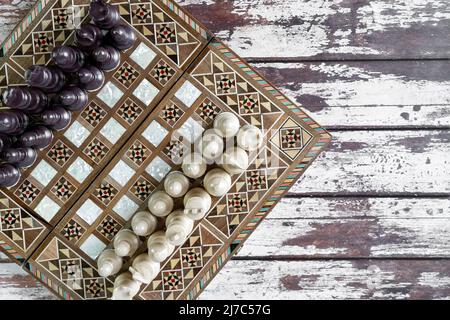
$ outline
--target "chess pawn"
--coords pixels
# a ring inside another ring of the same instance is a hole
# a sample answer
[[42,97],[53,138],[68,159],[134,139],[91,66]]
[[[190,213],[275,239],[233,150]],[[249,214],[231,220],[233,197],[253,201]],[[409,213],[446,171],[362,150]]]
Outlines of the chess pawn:
[[116,277],[114,283],[114,287],[113,291],[112,300],[131,300],[139,291],[141,286],[141,282],[134,280],[132,274],[129,272],[125,272]]
[[166,193],[170,196],[174,198],[183,197],[181,196],[185,195],[189,188],[189,181],[187,177],[180,172],[179,171],[175,171],[170,173],[166,176],[164,183],[164,186]]
[[0,112],[0,133],[11,135],[21,134],[25,130],[29,123],[29,117],[23,112],[19,110],[5,110]]
[[232,182],[231,177],[227,172],[221,169],[217,168],[208,172],[205,176],[203,182],[204,187],[209,194],[216,197],[220,197],[226,194],[231,187]]
[[52,58],[56,65],[62,70],[66,72],[75,72],[79,70],[84,65],[86,61],[86,57],[84,53],[78,48],[71,46],[60,46],[53,49],[52,54]]
[[104,74],[101,70],[94,66],[89,65],[82,68],[77,72],[77,74],[80,84],[80,86],[84,89],[88,91],[95,91],[101,88],[104,82],[105,78]]
[[166,221],[166,236],[170,244],[175,246],[183,244],[186,240],[189,234],[193,230],[194,221],[187,216],[182,210],[176,210],[167,216]]
[[41,65],[32,65],[25,73],[25,79],[28,85],[39,88],[46,92],[50,93],[54,93],[60,91],[65,84],[66,80],[65,76],[61,70],[55,67],[49,67]]
[[248,151],[252,151],[256,150],[262,146],[264,139],[263,134],[261,130],[255,126],[251,125],[245,125],[239,129],[237,136],[237,145],[243,149]]
[[109,29],[117,25],[120,21],[120,15],[117,6],[109,4],[102,0],[92,0],[90,4],[89,15],[92,19],[94,23],[98,26],[103,29]]
[[164,217],[168,215],[172,210],[174,205],[174,201],[173,200],[166,192],[162,191],[157,191],[152,194],[149,199],[148,204],[148,208],[151,213],[158,217]]
[[223,112],[216,116],[215,120],[213,125],[219,135],[224,138],[229,138],[235,136],[238,132],[240,125],[239,120],[237,116],[230,112]]
[[135,258],[133,262],[131,267],[128,268],[134,280],[147,284],[151,282],[155,278],[158,273],[160,269],[160,264],[152,260],[147,253],[143,253]]
[[8,148],[2,152],[1,157],[7,162],[14,165],[19,168],[26,168],[32,166],[36,160],[37,156],[36,150],[32,148]]
[[133,216],[131,223],[132,228],[135,234],[139,236],[147,236],[154,232],[157,226],[157,218],[148,212],[146,211],[140,211]]
[[208,160],[212,160],[217,158],[223,153],[224,143],[222,137],[218,135],[214,129],[207,129],[204,133],[200,142],[201,146],[201,151],[204,158]]
[[133,46],[136,40],[136,34],[132,28],[128,25],[117,25],[109,31],[107,36],[109,41],[111,45],[120,50],[127,50]]
[[84,108],[88,101],[88,96],[86,92],[80,88],[76,86],[70,86],[63,90],[57,94],[57,101],[63,105],[67,109],[71,111],[78,111]]
[[46,94],[40,90],[36,88],[20,87],[9,87],[3,92],[2,97],[4,104],[8,107],[12,109],[19,109],[25,111],[25,112],[36,113],[42,112],[48,105],[48,98]]
[[117,233],[114,239],[114,247],[116,254],[120,257],[129,256],[133,255],[138,248],[139,244],[139,240],[138,236],[131,231],[132,230],[124,229]]
[[58,131],[65,129],[69,125],[71,121],[71,115],[70,111],[69,111],[64,108],[60,106],[54,106],[50,109],[48,109],[41,113],[38,118],[37,118],[39,122],[52,129]]
[[194,220],[198,220],[202,219],[211,207],[212,202],[211,197],[203,188],[194,188],[188,192],[185,196],[183,200],[184,208],[184,213],[190,218]]
[[206,162],[202,156],[198,153],[191,153],[183,159],[182,165],[181,167],[184,174],[188,177],[195,179],[200,177],[203,176],[206,171],[206,166],[207,168]]
[[247,152],[243,149],[239,147],[233,147],[226,149],[220,160],[221,166],[231,175],[243,173],[247,168],[249,164],[249,158]]
[[78,47],[86,52],[90,52],[94,49],[100,45],[103,37],[102,31],[96,26],[92,24],[83,24],[80,28],[76,30],[75,35],[75,42]]
[[52,131],[48,128],[44,126],[38,126],[34,128],[26,131],[19,136],[17,140],[20,145],[26,147],[33,147],[38,149],[42,149],[48,147],[52,142],[54,136]]
[[0,187],[11,187],[17,184],[17,183],[20,179],[21,175],[20,171],[14,165],[7,163],[2,163],[4,164],[0,164]]
[[120,270],[122,268],[123,262],[122,258],[117,255],[114,250],[110,249],[107,249],[102,252],[99,257],[97,263],[98,269],[98,273],[103,277],[108,277],[112,275],[117,274]]
[[91,55],[97,67],[105,71],[110,71],[118,67],[120,63],[120,51],[112,46],[100,46],[92,51]]
[[147,241],[148,253],[149,257],[154,261],[159,263],[163,261],[173,252],[175,248],[168,240],[164,231],[157,231],[150,236]]

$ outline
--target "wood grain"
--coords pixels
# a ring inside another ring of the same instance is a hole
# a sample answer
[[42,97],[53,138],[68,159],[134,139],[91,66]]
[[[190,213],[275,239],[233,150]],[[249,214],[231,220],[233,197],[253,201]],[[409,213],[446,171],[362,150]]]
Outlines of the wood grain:
[[450,266],[448,261],[436,260],[432,261],[424,260],[369,260],[365,260],[275,261],[260,260],[246,261],[230,261],[210,284],[206,291],[199,297],[203,299],[223,299],[227,300],[242,299],[447,299],[450,295]]
[[217,1],[211,0],[185,0],[179,2],[186,5],[188,10],[243,57],[261,60],[312,60],[399,59],[448,58],[450,47],[448,29],[450,25],[450,3],[446,0],[416,0],[412,1],[394,0],[254,0]]
[[448,195],[450,191],[450,161],[448,156],[450,152],[450,130],[414,131],[396,131],[340,131],[332,132],[334,139],[331,145],[308,170],[290,190],[290,194],[307,195],[346,195],[352,193],[367,195],[376,194],[392,194],[439,193]]

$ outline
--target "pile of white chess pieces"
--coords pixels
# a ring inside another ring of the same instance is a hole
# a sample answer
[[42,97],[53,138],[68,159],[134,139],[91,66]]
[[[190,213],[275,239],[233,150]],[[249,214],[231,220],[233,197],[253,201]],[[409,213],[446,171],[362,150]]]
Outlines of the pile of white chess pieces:
[[[168,174],[164,181],[164,190],[156,191],[148,199],[148,211],[137,212],[131,219],[131,229],[123,229],[119,231],[113,240],[114,249],[106,249],[100,255],[97,262],[99,274],[104,277],[115,275],[121,271],[123,264],[123,257],[133,256],[141,242],[140,237],[146,237],[148,250],[135,258],[127,271],[120,274],[115,279],[112,299],[119,300],[130,300],[137,294],[142,284],[149,284],[160,271],[160,264],[174,251],[176,246],[182,245],[187,239],[194,226],[194,221],[202,219],[211,208],[212,201],[211,196],[222,197],[228,192],[232,184],[232,175],[241,174],[246,170],[249,164],[249,157],[247,152],[255,151],[262,146],[264,138],[261,130],[253,125],[245,125],[241,127],[237,116],[230,112],[223,112],[217,116],[211,129],[206,130],[196,144],[198,152],[194,152],[185,157],[181,166],[182,172],[174,171]],[[188,178],[200,180],[203,176],[203,187],[197,187],[190,189],[190,182]],[[183,198],[183,209],[174,210],[174,198]],[[157,230],[158,218],[165,218],[165,230]],[[207,172],[207,163],[215,163],[219,165]],[[229,141],[232,141],[232,146],[225,148]]]

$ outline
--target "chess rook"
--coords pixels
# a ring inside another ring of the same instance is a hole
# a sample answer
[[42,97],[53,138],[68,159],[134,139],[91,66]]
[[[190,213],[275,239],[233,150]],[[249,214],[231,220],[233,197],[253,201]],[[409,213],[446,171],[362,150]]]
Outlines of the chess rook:
[[109,71],[114,69],[118,67],[120,63],[120,51],[112,46],[100,46],[93,50],[91,55],[94,62],[97,67],[105,71]]
[[71,111],[78,111],[84,108],[88,101],[88,96],[86,92],[80,88],[76,86],[70,86],[63,90],[57,94],[57,101],[63,105],[67,109]]
[[31,113],[38,113],[43,111],[48,105],[48,98],[46,94],[40,90],[36,88],[22,87],[9,87],[3,92],[2,97],[4,104],[8,107],[12,109],[19,109]]
[[100,29],[96,26],[92,24],[83,24],[80,28],[76,30],[75,35],[75,42],[78,47],[86,52],[90,52],[101,44],[102,39],[103,35]]
[[28,130],[23,133],[19,136],[17,140],[18,144],[24,147],[33,147],[39,149],[45,148],[50,145],[52,141],[54,136],[51,130],[44,126],[38,126]]
[[58,68],[54,67],[50,67],[39,65],[32,65],[25,73],[25,79],[28,85],[39,88],[46,92],[50,93],[54,93],[60,91],[65,84],[66,80],[65,76],[62,71]]
[[92,0],[90,4],[89,15],[97,26],[103,29],[110,29],[115,26],[120,22],[120,16],[119,11],[117,6],[109,4],[102,0]]
[[4,164],[0,164],[0,187],[11,187],[17,184],[17,183],[20,179],[21,175],[19,169],[18,171],[17,167],[11,164],[7,163],[2,163]]
[[103,71],[94,66],[85,66],[78,71],[77,74],[79,81],[80,86],[84,89],[88,91],[93,91],[97,90],[101,88],[104,82],[105,78]]
[[66,72],[74,72],[78,71],[82,67],[83,67],[86,61],[86,57],[84,53],[79,49],[75,47],[69,46],[59,46],[54,49],[52,53],[52,58],[56,65],[62,70]]
[[11,135],[15,135],[20,134],[26,129],[29,123],[29,117],[23,112],[19,110],[6,110],[1,112],[0,113],[0,133]]
[[13,164],[19,168],[25,168],[29,167],[35,163],[37,156],[36,149],[25,147],[27,148],[9,148],[5,150],[1,153],[1,158],[7,162]]
[[132,47],[137,39],[134,30],[128,25],[117,25],[110,30],[107,35],[108,40],[111,45],[120,50],[126,50]]

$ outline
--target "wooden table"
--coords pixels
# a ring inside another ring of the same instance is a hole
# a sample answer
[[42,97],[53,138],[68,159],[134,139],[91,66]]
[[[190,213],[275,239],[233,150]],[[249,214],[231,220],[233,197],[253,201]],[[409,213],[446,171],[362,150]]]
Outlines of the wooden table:
[[[450,298],[450,65],[450,4],[447,0],[421,1],[377,0],[261,0],[243,1],[201,0],[178,1],[243,57],[253,64],[290,97],[299,103],[335,136],[331,147],[323,153],[286,197],[253,234],[235,259],[228,264],[201,295],[202,299],[318,299],[322,298],[343,299],[441,299]],[[48,291],[4,257],[0,255],[0,299],[45,299],[53,297]],[[29,9],[34,0],[0,0],[0,37],[2,41]]]

